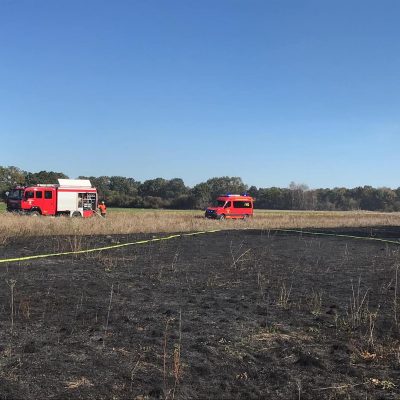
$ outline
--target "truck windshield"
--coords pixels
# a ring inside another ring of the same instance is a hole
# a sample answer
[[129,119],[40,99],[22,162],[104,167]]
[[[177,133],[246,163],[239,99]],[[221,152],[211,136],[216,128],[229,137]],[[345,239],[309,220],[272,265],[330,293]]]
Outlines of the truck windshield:
[[12,200],[21,200],[23,198],[23,194],[24,190],[22,189],[14,189],[10,191],[8,198]]

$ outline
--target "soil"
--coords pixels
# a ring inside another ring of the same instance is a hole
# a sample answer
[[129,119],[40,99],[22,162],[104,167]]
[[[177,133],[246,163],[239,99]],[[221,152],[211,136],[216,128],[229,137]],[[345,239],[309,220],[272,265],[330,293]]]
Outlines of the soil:
[[[253,230],[233,230],[150,243],[76,256],[64,256],[0,265],[0,399],[260,399],[400,399],[400,246],[370,241]],[[127,236],[26,238],[0,247],[0,258],[85,248],[145,239],[153,235],[131,235]],[[329,232],[400,239],[400,227],[329,230]]]

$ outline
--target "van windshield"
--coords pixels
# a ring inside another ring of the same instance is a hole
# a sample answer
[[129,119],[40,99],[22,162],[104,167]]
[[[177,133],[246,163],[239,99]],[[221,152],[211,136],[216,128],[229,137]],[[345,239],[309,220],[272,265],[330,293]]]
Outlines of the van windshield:
[[223,207],[225,205],[226,201],[224,200],[216,200],[213,202],[213,206],[216,207]]

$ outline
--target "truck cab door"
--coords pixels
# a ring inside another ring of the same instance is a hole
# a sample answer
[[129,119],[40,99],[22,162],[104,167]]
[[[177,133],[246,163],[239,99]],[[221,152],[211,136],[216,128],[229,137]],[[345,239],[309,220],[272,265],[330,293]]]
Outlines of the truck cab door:
[[44,192],[44,196],[43,203],[44,207],[46,210],[46,215],[55,215],[56,213],[56,200],[55,191],[51,189],[45,189]]

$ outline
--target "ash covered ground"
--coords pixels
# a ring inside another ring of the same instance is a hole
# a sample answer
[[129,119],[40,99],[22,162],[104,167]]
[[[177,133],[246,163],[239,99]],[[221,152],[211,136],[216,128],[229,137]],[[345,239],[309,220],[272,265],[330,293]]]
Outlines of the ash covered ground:
[[[399,399],[400,390],[400,246],[378,242],[342,238],[288,234],[273,231],[234,230],[132,246],[76,256],[64,256],[0,265],[0,399],[231,399],[235,398],[308,399]],[[151,238],[152,234],[98,237],[57,237],[20,239],[0,248],[0,258],[88,248]],[[328,230],[332,232],[387,238],[397,241],[400,237],[400,228],[378,228]]]

